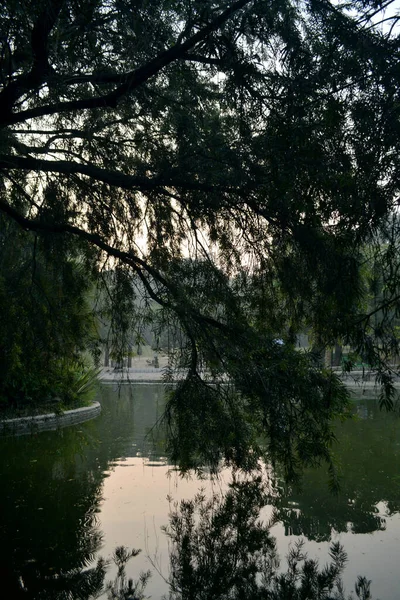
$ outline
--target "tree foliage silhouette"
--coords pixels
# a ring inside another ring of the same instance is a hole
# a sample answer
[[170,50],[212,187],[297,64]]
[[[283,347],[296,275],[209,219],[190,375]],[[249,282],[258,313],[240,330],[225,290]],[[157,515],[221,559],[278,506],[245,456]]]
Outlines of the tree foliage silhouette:
[[[204,450],[214,462],[222,456],[245,467],[258,452],[259,435],[267,434],[266,454],[285,459],[289,476],[294,476],[301,464],[329,458],[330,421],[346,407],[346,394],[333,374],[324,371],[313,354],[301,355],[293,350],[297,332],[311,328],[318,349],[339,341],[351,345],[373,365],[383,389],[382,402],[390,406],[393,399],[393,374],[388,363],[399,347],[393,321],[383,315],[397,315],[399,300],[396,256],[380,243],[397,206],[399,162],[399,44],[396,14],[381,13],[393,3],[357,2],[343,5],[323,0],[296,2],[285,0],[190,1],[48,0],[41,2],[7,0],[1,10],[0,103],[0,168],[1,172],[0,209],[5,217],[44,238],[76,240],[95,254],[100,274],[103,268],[118,270],[121,292],[141,299],[129,325],[135,327],[150,317],[176,332],[174,366],[186,368],[187,376],[172,393],[169,408],[173,450],[185,467],[201,463]],[[365,269],[365,248],[369,245],[379,252],[385,266],[385,293],[380,306],[368,306],[370,270]],[[229,379],[230,385],[209,385],[201,375],[206,368],[215,381]]]

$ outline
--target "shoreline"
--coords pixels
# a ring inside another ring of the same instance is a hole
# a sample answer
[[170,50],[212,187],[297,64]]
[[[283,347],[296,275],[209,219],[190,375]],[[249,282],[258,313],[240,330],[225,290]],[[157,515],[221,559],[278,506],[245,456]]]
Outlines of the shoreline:
[[[26,434],[58,429],[90,420],[98,416],[102,410],[99,401],[95,401],[89,406],[68,410],[58,414],[54,412],[30,416],[0,419],[0,435],[19,434]],[[102,368],[99,374],[98,383],[106,385],[165,385],[177,383],[184,377],[183,373],[167,383],[164,379],[164,375],[167,364],[158,368],[146,366],[142,367],[125,368],[121,370],[115,370],[109,367]],[[380,389],[374,381],[363,381],[361,371],[358,377],[354,371],[354,375],[348,375],[342,380],[344,384],[355,396],[364,395],[369,392],[378,393]],[[400,389],[400,381],[394,381],[395,389]]]
[[30,434],[45,431],[60,429],[72,425],[79,424],[97,417],[101,412],[101,404],[97,401],[93,401],[91,405],[65,411],[59,414],[54,413],[50,413],[32,416],[20,417],[0,420],[0,435],[13,435]]

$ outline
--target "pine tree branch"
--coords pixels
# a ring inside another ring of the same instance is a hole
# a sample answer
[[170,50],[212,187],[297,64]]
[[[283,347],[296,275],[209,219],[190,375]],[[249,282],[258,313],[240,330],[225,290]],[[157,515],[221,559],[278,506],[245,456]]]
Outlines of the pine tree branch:
[[165,187],[175,187],[181,189],[193,191],[201,191],[210,193],[217,192],[226,193],[243,194],[258,186],[255,182],[242,187],[232,186],[214,185],[195,181],[183,180],[173,173],[173,168],[168,176],[142,177],[135,175],[130,175],[120,172],[106,169],[90,164],[83,164],[78,162],[57,160],[51,161],[28,156],[0,155],[0,169],[8,170],[17,169],[28,171],[40,171],[50,173],[56,173],[68,175],[76,174],[86,176],[90,178],[122,189],[147,191]]
[[210,23],[198,31],[184,42],[172,46],[152,60],[127,75],[125,81],[110,93],[95,97],[50,104],[33,108],[10,114],[9,100],[1,111],[0,126],[5,126],[21,122],[38,117],[97,108],[116,108],[119,101],[126,95],[158,73],[165,67],[175,61],[184,57],[188,51],[195,47],[198,43],[206,39],[211,33],[219,28],[239,10],[254,1],[252,0],[237,0]]
[[[99,71],[99,72],[77,75],[72,75],[64,77],[61,80],[62,84],[67,85],[73,85],[85,83],[98,84],[103,84],[107,85],[112,84],[122,84],[127,82],[131,76],[131,72],[117,73],[103,72]],[[205,57],[199,54],[189,53],[191,54],[186,53],[179,57],[181,60],[197,62],[210,65],[221,65],[222,61],[220,58]]]
[[44,81],[49,69],[48,40],[51,32],[56,22],[63,4],[65,0],[47,0],[44,9],[40,14],[32,30],[31,39],[31,46],[33,58],[33,63],[31,69],[28,73],[22,74],[13,79],[0,93],[0,112],[3,116],[1,120],[6,122],[8,118],[12,118],[12,109],[15,103],[22,95],[28,91],[37,89]]

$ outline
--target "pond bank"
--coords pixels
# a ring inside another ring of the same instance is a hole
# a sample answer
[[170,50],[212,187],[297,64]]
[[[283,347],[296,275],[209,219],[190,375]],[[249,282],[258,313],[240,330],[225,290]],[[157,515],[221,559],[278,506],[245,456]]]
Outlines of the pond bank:
[[101,410],[101,406],[99,402],[95,401],[89,406],[68,410],[58,414],[53,412],[47,414],[32,416],[0,420],[0,435],[9,434],[13,434],[34,433],[40,431],[53,430],[65,427],[69,425],[78,424],[94,418],[100,414]]
[[[164,376],[167,365],[162,365],[158,368],[142,364],[131,368],[126,368],[119,370],[115,370],[110,367],[103,368],[98,376],[101,383],[145,384],[164,383]],[[345,373],[341,378],[344,384],[353,392],[364,394],[368,392],[380,391],[373,378],[373,374],[365,374],[355,371],[349,374]],[[176,374],[172,381],[177,382],[185,376],[184,372]],[[400,389],[400,381],[394,381],[395,388]]]

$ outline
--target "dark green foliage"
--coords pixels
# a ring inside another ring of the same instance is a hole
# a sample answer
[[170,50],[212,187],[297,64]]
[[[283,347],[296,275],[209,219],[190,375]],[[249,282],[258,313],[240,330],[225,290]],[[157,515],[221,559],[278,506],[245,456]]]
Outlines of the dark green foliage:
[[[92,1],[48,0],[44,3],[7,0],[0,12],[0,170],[1,174],[0,207],[5,219],[33,232],[61,259],[64,271],[69,263],[66,248],[75,243],[84,256],[95,256],[98,277],[106,282],[107,316],[112,328],[104,333],[118,362],[142,342],[144,329],[153,321],[158,342],[166,330],[173,363],[187,379],[171,394],[169,414],[173,439],[180,439],[175,458],[184,468],[208,460],[214,467],[219,456],[248,469],[260,453],[284,458],[288,477],[295,477],[302,465],[326,460],[333,471],[329,449],[332,439],[329,422],[348,407],[344,387],[312,355],[300,356],[294,351],[297,333],[311,331],[315,350],[347,344],[375,370],[385,406],[393,405],[395,369],[391,366],[399,353],[396,319],[399,305],[396,259],[397,227],[388,232],[398,209],[400,49],[395,17],[388,15],[382,28],[376,2],[354,2],[342,6],[328,1],[248,0],[204,2],[200,0]],[[19,352],[8,336],[6,352]],[[63,328],[77,334],[74,318]],[[35,350],[37,362],[45,360],[39,349]],[[381,288],[371,301],[371,288]],[[39,307],[35,320],[45,320]],[[74,276],[80,290],[86,284]]]
[[[296,479],[303,465],[327,461],[331,472],[333,486],[337,484],[335,469],[330,457],[330,446],[334,439],[331,429],[333,419],[339,415],[345,416],[348,406],[348,396],[345,388],[335,374],[322,368],[317,356],[312,352],[303,353],[296,350],[288,332],[283,343],[273,337],[280,334],[266,318],[261,324],[247,292],[247,282],[234,281],[232,285],[224,285],[220,274],[202,262],[198,265],[189,264],[184,278],[184,265],[179,266],[180,290],[195,290],[191,311],[187,309],[180,321],[183,331],[189,341],[176,356],[169,376],[174,374],[174,367],[188,376],[171,389],[167,411],[172,457],[183,468],[200,468],[203,463],[218,468],[221,459],[247,470],[256,467],[260,455],[266,459],[283,461],[288,479]],[[203,315],[208,310],[209,319],[199,319],[200,307]]]
[[82,378],[86,369],[79,354],[85,349],[95,348],[96,340],[95,322],[87,302],[87,295],[91,287],[90,260],[79,254],[79,247],[75,244],[69,247],[67,240],[53,239],[24,232],[2,219],[2,237],[0,245],[0,406],[4,410],[9,407],[22,411],[37,404],[48,404],[49,408],[59,408],[73,404],[88,388],[89,380]]
[[[260,454],[268,461],[283,461],[288,479],[295,479],[302,465],[317,464],[324,460],[330,465],[333,485],[335,481],[335,469],[330,457],[330,446],[334,439],[331,429],[332,419],[345,413],[348,402],[347,392],[335,374],[321,369],[312,353],[301,354],[289,346],[283,346],[259,336],[253,338],[250,347],[246,348],[238,335],[235,344],[225,342],[219,336],[214,336],[212,347],[206,346],[204,351],[217,351],[222,365],[213,371],[213,379],[207,382],[201,379],[198,369],[172,389],[167,411],[170,428],[170,440],[173,459],[177,460],[182,468],[198,467],[205,463],[217,468],[221,459],[248,470],[256,467]],[[227,372],[232,379],[228,382],[224,381]]]

